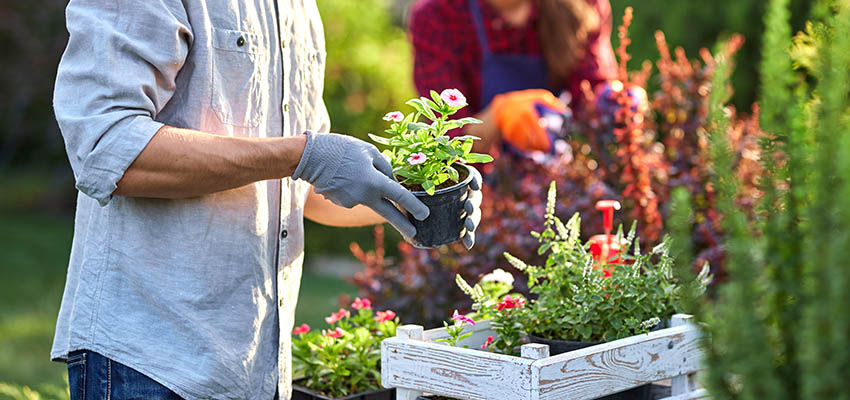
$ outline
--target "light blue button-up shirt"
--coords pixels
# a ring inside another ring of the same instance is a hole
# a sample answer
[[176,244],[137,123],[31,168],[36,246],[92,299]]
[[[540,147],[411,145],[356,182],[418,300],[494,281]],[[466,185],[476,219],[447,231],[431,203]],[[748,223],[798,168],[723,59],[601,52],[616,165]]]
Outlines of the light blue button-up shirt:
[[266,181],[201,197],[178,200],[131,198],[111,195],[124,172],[163,124],[221,135],[249,137],[292,136],[309,129],[326,132],[330,124],[322,99],[324,60],[323,29],[314,0],[71,0],[66,12],[70,40],[58,70],[54,100],[55,110],[79,191],[71,258],[51,356],[58,361],[79,348],[95,351],[146,374],[187,399],[271,399],[279,388],[282,398],[289,398],[291,377],[289,333],[292,329],[303,255],[302,212],[309,186],[289,179]]

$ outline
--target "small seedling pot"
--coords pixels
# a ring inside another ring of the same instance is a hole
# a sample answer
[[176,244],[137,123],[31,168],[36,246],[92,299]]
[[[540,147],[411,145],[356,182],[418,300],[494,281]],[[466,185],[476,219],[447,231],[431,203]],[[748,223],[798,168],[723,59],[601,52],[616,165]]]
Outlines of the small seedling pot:
[[406,238],[409,243],[418,248],[437,248],[441,246],[459,241],[465,234],[466,229],[464,224],[466,216],[464,205],[468,196],[468,187],[473,178],[472,166],[461,165],[466,169],[466,177],[456,184],[450,187],[436,190],[432,196],[424,191],[417,191],[411,192],[430,209],[429,217],[421,222],[408,213],[407,217],[416,229],[416,235],[412,238]]
[[[669,391],[669,387],[659,385],[647,384],[614,394],[601,397],[597,400],[648,400],[670,396]],[[550,356],[556,355],[604,343],[605,342],[583,342],[559,340],[550,339],[529,335],[529,342],[534,343],[545,344],[549,346]]]
[[292,395],[291,400],[396,400],[396,389],[380,389],[354,394],[340,398],[335,398],[327,396],[311,389],[309,389],[296,383],[293,383]]

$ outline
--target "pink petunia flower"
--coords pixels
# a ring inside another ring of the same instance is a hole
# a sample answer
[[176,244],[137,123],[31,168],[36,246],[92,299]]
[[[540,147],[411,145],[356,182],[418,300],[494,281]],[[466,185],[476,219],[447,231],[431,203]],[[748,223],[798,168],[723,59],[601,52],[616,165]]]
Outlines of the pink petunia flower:
[[339,338],[345,335],[345,331],[338,327],[332,331],[328,332],[329,331],[323,331],[323,335],[332,338]]
[[525,300],[521,298],[513,298],[509,295],[506,295],[503,300],[494,306],[494,309],[501,311],[505,309],[522,308],[525,304]]
[[421,153],[417,153],[411,154],[408,158],[408,160],[409,164],[414,165],[422,164],[423,163],[427,160],[427,156],[423,153],[419,152]]
[[470,324],[474,326],[476,324],[475,321],[465,315],[459,314],[457,310],[454,310],[454,312],[451,318],[452,320],[457,321],[465,322]]
[[446,89],[441,92],[440,96],[442,100],[446,102],[449,106],[454,107],[462,107],[467,105],[466,99],[464,95],[460,91],[456,89]]
[[384,311],[377,311],[376,315],[374,318],[376,321],[380,323],[394,320],[396,317],[396,313],[391,310],[388,310]]
[[482,344],[481,349],[487,349],[488,346],[493,343],[494,339],[494,337],[492,336],[488,336],[484,343]]
[[302,325],[293,329],[292,334],[297,335],[307,333],[310,331],[310,327],[306,324],[302,324]]
[[391,111],[393,112],[388,112],[383,118],[383,120],[387,121],[400,122],[404,119],[404,116],[401,112],[397,111]]
[[332,324],[340,320],[344,317],[350,317],[350,313],[349,311],[342,308],[340,308],[338,312],[332,314],[328,317],[325,318],[325,320],[328,324]]
[[360,299],[358,296],[351,305],[351,307],[357,310],[363,309],[367,309],[368,310],[372,308],[371,305],[371,301],[368,299]]

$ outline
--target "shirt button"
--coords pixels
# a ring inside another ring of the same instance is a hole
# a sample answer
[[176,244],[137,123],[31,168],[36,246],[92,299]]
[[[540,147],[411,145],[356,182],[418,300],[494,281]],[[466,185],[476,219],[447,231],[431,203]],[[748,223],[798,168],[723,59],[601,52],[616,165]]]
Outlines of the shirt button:
[[286,239],[288,236],[288,231],[286,230],[282,230],[280,236],[281,234],[281,239]]
[[281,307],[282,308],[284,304],[284,300],[283,299],[279,299],[279,307]]
[[240,36],[237,40],[236,44],[237,44],[238,47],[240,47],[244,46],[245,42],[245,41],[244,37]]
[[283,106],[283,110],[284,112],[288,112],[289,107],[287,102]]

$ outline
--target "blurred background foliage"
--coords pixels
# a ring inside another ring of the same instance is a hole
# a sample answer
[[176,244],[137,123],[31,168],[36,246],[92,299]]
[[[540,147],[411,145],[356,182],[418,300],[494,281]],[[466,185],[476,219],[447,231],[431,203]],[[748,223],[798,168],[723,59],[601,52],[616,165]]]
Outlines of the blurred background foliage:
[[[0,384],[0,398],[35,398],[39,396],[14,385],[31,385],[50,398],[55,390],[37,387],[44,382],[55,387],[64,387],[63,367],[47,360],[69,252],[75,191],[62,140],[51,110],[52,91],[57,65],[68,37],[63,24],[66,0],[0,0],[0,193],[0,275],[4,278],[0,284],[0,380],[14,386]],[[412,55],[403,24],[410,0],[316,0],[325,22],[328,58],[325,99],[332,118],[332,130],[362,137],[385,126],[380,119],[387,110],[396,109],[414,93],[411,76]],[[711,2],[656,0],[612,0],[616,25],[626,6],[635,6],[635,16],[630,31],[632,40],[630,69],[637,70],[644,59],[658,59],[653,33],[659,29],[663,30],[671,47],[682,46],[688,54],[697,55],[700,48],[711,46],[718,38],[741,32],[748,40],[738,54],[732,83],[736,89],[732,102],[744,111],[755,98],[758,89],[758,63],[765,5],[762,0],[719,0]],[[353,287],[339,279],[314,276],[306,272],[299,308],[300,321],[317,321],[335,306],[337,293],[353,293]],[[307,255],[334,254],[349,257],[348,244],[355,240],[371,244],[371,229],[340,230],[308,225]],[[802,30],[811,1],[793,0],[790,5],[792,31]],[[398,240],[393,230],[387,229],[387,244]],[[397,247],[389,244],[388,252]]]

